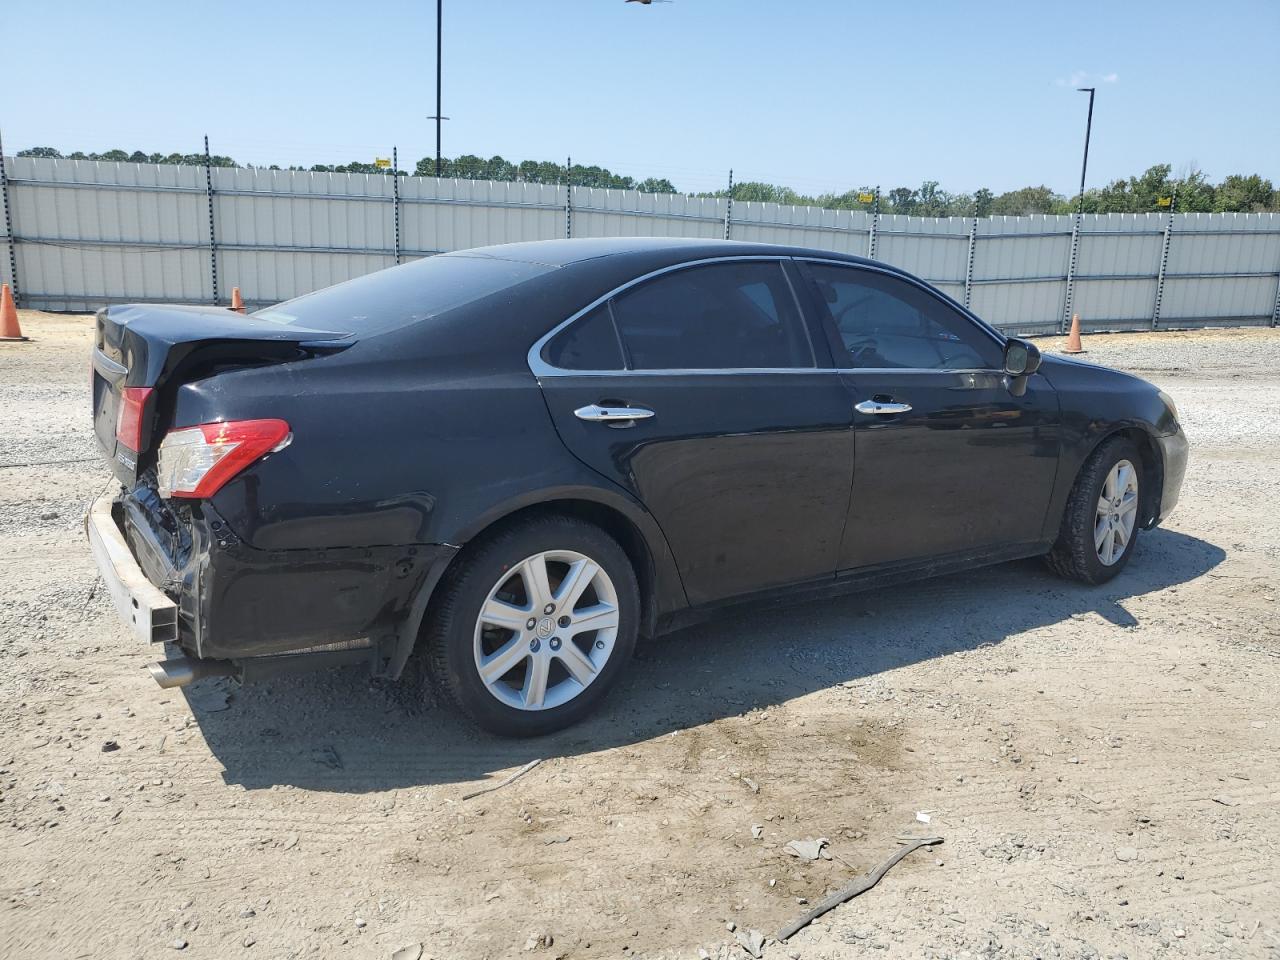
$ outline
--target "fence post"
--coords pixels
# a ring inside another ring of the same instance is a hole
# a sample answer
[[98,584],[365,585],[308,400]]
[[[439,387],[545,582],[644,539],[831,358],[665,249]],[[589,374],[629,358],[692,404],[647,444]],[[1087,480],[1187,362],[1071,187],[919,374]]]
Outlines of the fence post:
[[1063,314],[1060,319],[1059,334],[1064,334],[1071,320],[1073,300],[1073,292],[1078,255],[1080,235],[1083,213],[1076,212],[1071,238],[1070,255],[1066,280],[1066,289]]
[[876,259],[877,232],[880,215],[880,187],[876,186],[874,193],[872,213],[872,220],[869,233],[868,251],[867,255],[868,259]]
[[3,214],[6,243],[7,241],[12,295],[16,304],[20,304],[20,297],[17,266],[16,261],[16,247],[17,241],[13,231],[11,210],[9,194],[9,181],[2,137],[0,137],[0,201],[3,205]]
[[392,169],[393,173],[394,238],[394,259],[397,266],[401,261],[401,218],[399,183],[398,156],[397,147],[393,145]]
[[1157,277],[1157,284],[1151,326],[1152,331],[1158,329],[1172,232],[1173,218],[1176,207],[1176,199],[1177,187],[1175,183],[1172,195],[1169,212],[1163,236],[1162,247]]
[[572,166],[571,156],[568,156],[566,164],[566,238],[572,238],[572,191],[573,187],[571,174]]
[[968,251],[964,295],[964,305],[966,309],[971,307],[971,295],[975,258],[976,237],[978,225],[978,218],[975,205],[975,213],[972,221],[968,239]]
[[731,238],[731,222],[733,199],[733,171],[731,167],[729,171],[728,184],[727,204],[724,225],[724,239],[727,240]]
[[204,152],[209,228],[209,245],[213,303],[217,306],[219,299],[216,248],[214,191],[212,186],[211,159],[208,136],[204,135]]
[[1270,327],[1277,327],[1280,323],[1280,266],[1277,267],[1277,288],[1274,308],[1271,320]]

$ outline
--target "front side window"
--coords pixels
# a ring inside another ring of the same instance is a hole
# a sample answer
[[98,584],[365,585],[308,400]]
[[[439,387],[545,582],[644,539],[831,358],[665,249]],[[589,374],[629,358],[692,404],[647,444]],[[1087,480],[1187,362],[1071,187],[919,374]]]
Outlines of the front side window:
[[812,368],[815,364],[812,350],[782,265],[775,261],[744,261],[703,265],[669,272],[622,293],[612,301],[613,317],[632,370],[791,368]]
[[1001,368],[1001,346],[974,323],[920,287],[895,277],[874,271],[816,263],[807,265],[820,300],[824,303],[847,354],[848,366],[858,368],[966,369],[997,369]]

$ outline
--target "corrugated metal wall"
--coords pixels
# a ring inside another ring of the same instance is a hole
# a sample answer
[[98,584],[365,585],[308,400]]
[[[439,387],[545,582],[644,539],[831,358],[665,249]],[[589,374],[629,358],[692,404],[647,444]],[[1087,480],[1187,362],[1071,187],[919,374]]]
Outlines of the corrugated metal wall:
[[[1275,323],[1280,305],[1280,214],[1135,214],[985,218],[922,218],[697,197],[553,185],[401,177],[398,185],[388,176],[11,158],[5,159],[20,303],[52,310],[86,310],[111,301],[227,302],[235,285],[250,304],[275,302],[420,256],[495,243],[564,237],[661,235],[771,242],[875,257],[923,277],[997,326],[1030,333],[1057,331],[1073,311],[1088,330]],[[12,284],[6,237],[0,239],[0,277]]]

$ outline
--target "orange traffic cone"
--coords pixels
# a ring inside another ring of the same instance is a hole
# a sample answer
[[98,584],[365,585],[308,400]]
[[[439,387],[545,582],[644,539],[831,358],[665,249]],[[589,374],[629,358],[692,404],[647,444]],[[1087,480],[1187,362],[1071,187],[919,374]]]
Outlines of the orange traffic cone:
[[8,283],[0,285],[0,341],[24,341],[29,339],[22,334],[14,301]]
[[1080,354],[1085,352],[1082,346],[1080,320],[1078,314],[1073,314],[1072,321],[1068,337],[1067,344],[1063,352],[1070,354]]
[[230,309],[236,312],[245,313],[245,307],[241,296],[240,287],[233,287]]

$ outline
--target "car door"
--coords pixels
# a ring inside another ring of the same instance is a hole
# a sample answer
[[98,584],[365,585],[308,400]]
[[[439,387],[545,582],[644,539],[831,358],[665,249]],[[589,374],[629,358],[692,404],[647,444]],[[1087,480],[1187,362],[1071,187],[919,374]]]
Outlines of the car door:
[[1023,396],[1015,396],[1003,371],[1003,345],[999,337],[925,285],[885,270],[826,262],[803,263],[807,289],[822,314],[855,411],[857,455],[849,513],[838,562],[841,571],[969,553],[1041,541],[1059,456],[1058,399],[1045,377],[1031,376]]
[[555,425],[568,448],[587,465],[635,495],[654,516],[668,539],[691,604],[707,603],[803,581],[834,577],[852,474],[854,437],[847,388],[828,362],[830,348],[820,341],[821,368],[814,354],[815,337],[796,301],[796,277],[780,258],[735,258],[670,268],[641,279],[592,305],[537,344],[530,356]]

